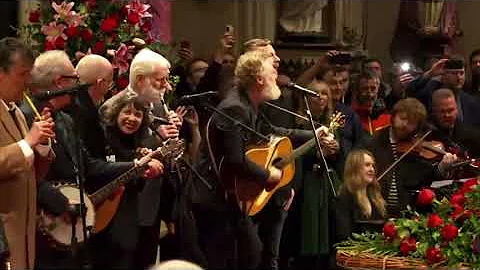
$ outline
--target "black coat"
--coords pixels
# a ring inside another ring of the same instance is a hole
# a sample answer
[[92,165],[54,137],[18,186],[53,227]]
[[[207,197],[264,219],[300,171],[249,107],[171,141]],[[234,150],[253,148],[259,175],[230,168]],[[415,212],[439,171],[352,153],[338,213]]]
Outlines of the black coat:
[[86,149],[89,153],[91,157],[102,159],[105,159],[106,154],[105,151],[106,142],[100,120],[98,110],[87,91],[79,91],[78,93],[72,101],[72,105],[65,110],[74,120],[80,137]]
[[[224,165],[233,169],[232,173],[243,178],[243,177],[263,183],[267,180],[268,174],[266,170],[257,166],[255,163],[245,158],[245,151],[248,146],[257,144],[262,138],[238,124],[217,113],[212,117],[212,129],[208,131],[212,133],[212,148],[217,163],[224,157]],[[218,105],[217,109],[243,124],[266,136],[272,134],[289,137],[294,145],[310,139],[313,135],[312,131],[289,129],[273,126],[263,114],[257,113],[250,103],[246,94],[242,94],[238,91],[233,91]]]
[[333,217],[331,226],[335,243],[337,243],[347,239],[354,233],[372,232],[381,231],[384,219],[376,207],[372,204],[372,214],[370,218],[367,218],[361,215],[360,209],[351,193],[347,192],[343,192],[336,197],[331,208],[331,216]]

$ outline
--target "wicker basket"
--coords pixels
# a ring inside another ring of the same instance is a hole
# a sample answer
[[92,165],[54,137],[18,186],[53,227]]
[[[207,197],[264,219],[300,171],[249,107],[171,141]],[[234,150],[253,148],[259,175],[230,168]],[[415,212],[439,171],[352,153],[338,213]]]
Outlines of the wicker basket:
[[383,256],[383,257],[364,252],[358,253],[359,252],[338,251],[336,255],[336,262],[338,266],[348,269],[428,269],[428,266],[424,264],[424,262],[417,260],[409,259],[404,257],[390,256]]
[[[453,268],[441,267],[427,266],[423,261],[396,256],[380,256],[371,254],[367,252],[358,252],[341,250],[343,251],[337,251],[336,260],[337,265],[346,269],[354,269],[359,270],[368,269],[372,270],[373,269],[426,269],[447,270]],[[461,264],[453,269],[464,270],[472,269],[466,264]]]

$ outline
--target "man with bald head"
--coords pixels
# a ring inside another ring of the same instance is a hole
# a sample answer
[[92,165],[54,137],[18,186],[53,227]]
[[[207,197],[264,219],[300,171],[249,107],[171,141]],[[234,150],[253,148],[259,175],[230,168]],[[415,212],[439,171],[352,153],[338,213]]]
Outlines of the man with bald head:
[[105,159],[107,154],[105,150],[106,144],[102,127],[101,126],[98,113],[98,108],[104,100],[105,95],[111,86],[113,79],[113,67],[107,59],[99,55],[91,54],[82,58],[78,63],[76,67],[76,71],[80,83],[85,83],[90,85],[87,91],[80,91],[76,97],[72,106],[69,111],[72,116],[76,120],[79,131],[80,137],[83,141],[85,146],[92,157],[101,159]]

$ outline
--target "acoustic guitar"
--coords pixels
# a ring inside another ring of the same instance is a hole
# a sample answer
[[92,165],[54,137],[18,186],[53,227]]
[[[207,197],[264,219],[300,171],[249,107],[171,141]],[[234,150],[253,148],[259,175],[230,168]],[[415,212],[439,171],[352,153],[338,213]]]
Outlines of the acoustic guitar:
[[[124,191],[124,185],[134,179],[138,178],[144,172],[146,164],[140,164],[137,166],[133,167],[109,183],[92,194],[88,196],[95,208],[95,225],[94,223],[95,232],[99,232],[106,228],[115,214],[117,210]],[[185,142],[182,140],[174,139],[170,139],[162,143],[164,144],[147,155],[147,156],[161,160],[168,160],[180,157],[183,153],[185,149]]]
[[[276,186],[272,189],[267,191],[264,185],[255,180],[247,179],[239,179],[233,176],[230,169],[223,164],[223,159],[221,160],[219,170],[222,181],[225,185],[226,189],[233,191],[240,209],[244,213],[250,216],[256,215],[264,207],[271,197],[278,189],[287,185],[291,182],[295,173],[295,160],[303,155],[316,145],[316,139],[313,138],[294,150],[291,141],[286,137],[271,136],[270,140],[267,144],[261,145],[257,145],[249,149],[245,154],[246,158],[253,162],[267,171],[272,165],[282,171],[282,177]],[[330,133],[334,133],[338,128],[344,126],[344,115],[337,111],[330,119],[328,129]]]

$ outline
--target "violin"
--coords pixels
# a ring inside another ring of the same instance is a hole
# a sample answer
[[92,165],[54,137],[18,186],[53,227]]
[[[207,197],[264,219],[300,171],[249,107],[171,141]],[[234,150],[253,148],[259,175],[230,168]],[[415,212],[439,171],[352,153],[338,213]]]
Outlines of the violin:
[[[433,141],[422,141],[409,152],[410,153],[422,158],[429,160],[437,159],[437,158],[441,157],[447,153],[444,146],[442,142],[431,140]],[[402,141],[397,144],[397,152],[402,153],[408,152],[417,141],[415,140],[408,140],[406,141]]]

